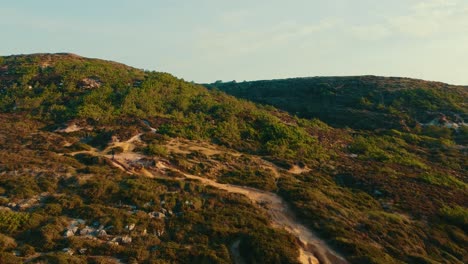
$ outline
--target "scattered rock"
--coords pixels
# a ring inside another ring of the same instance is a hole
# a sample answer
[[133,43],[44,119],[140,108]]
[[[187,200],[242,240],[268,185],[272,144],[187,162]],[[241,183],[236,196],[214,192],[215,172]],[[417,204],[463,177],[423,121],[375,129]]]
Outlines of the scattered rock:
[[156,231],[156,235],[159,237],[163,235],[165,233],[164,229],[160,229]]
[[68,248],[63,248],[62,251],[67,254],[69,255],[73,255],[74,253],[74,251],[72,249]]
[[98,230],[97,233],[97,237],[101,238],[106,237],[107,237],[107,232],[104,230]]
[[79,86],[80,88],[89,89],[99,88],[100,87],[102,83],[99,79],[95,78],[84,78],[79,82]]
[[83,236],[87,235],[91,235],[95,230],[87,226],[85,228],[81,229],[79,233],[81,233],[79,234]]
[[121,237],[120,241],[122,242],[120,243],[126,244],[130,244],[132,242],[132,238],[129,236],[124,236],[122,237]]
[[67,229],[64,234],[65,239],[66,238],[74,236],[76,231],[70,230],[72,229]]
[[131,224],[126,226],[125,225],[125,229],[129,231],[131,231],[135,228],[135,224]]

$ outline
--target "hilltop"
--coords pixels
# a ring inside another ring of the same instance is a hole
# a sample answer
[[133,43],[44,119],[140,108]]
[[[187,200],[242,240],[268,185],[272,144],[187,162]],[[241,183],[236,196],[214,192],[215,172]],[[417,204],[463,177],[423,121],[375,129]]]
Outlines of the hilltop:
[[[0,220],[0,259],[12,263],[30,262],[73,263],[290,263],[317,263],[465,263],[467,254],[467,165],[464,123],[455,119],[466,116],[466,89],[438,83],[420,82],[424,89],[412,88],[418,81],[403,79],[383,79],[379,77],[311,78],[233,84],[219,83],[209,87],[184,81],[167,73],[144,71],[118,63],[70,54],[35,54],[0,57]],[[457,127],[437,123],[418,125],[433,122],[431,111],[444,115],[446,122],[461,124]],[[359,126],[349,120],[365,119]],[[395,103],[404,91],[400,107]],[[356,99],[364,105],[353,105]]]
[[332,125],[339,127],[349,127],[357,129],[371,129],[394,128],[412,131],[443,117],[447,126],[454,126],[459,127],[468,117],[468,107],[466,99],[468,95],[468,86],[456,86],[438,82],[432,82],[414,79],[393,77],[363,76],[350,77],[319,77],[243,82],[238,83],[232,82],[218,82],[210,85],[235,96],[265,104],[269,104],[304,118],[318,118]]

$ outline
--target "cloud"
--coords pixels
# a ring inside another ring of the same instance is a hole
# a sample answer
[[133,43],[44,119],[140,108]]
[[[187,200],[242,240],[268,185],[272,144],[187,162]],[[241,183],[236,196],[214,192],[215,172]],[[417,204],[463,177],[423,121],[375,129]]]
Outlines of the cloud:
[[450,0],[430,0],[428,1],[421,1],[417,3],[410,8],[410,13],[406,15],[398,16],[388,19],[388,27],[392,30],[414,37],[428,37],[440,34],[468,33],[468,3],[464,1]]
[[391,37],[430,38],[441,36],[456,37],[464,34],[468,34],[468,3],[464,0],[429,0],[425,1],[418,1],[406,8],[406,13],[394,15],[386,14],[379,14],[380,20],[376,19],[371,23],[360,25],[352,25],[347,28],[355,38],[367,40],[377,40]]
[[302,42],[318,33],[333,29],[339,21],[331,19],[325,19],[313,24],[307,24],[301,25],[294,21],[287,21],[278,24],[270,28],[262,28],[238,30],[233,30],[225,32],[219,32],[207,31],[206,29],[200,30],[198,46],[204,50],[208,50],[212,53],[222,53],[223,55],[236,56],[248,54],[267,49],[269,50],[284,47],[290,48],[295,46],[295,43]]
[[117,25],[113,23],[104,21],[99,21],[99,23],[92,19],[88,19],[64,17],[59,15],[53,16],[49,16],[38,13],[32,13],[13,8],[0,8],[0,26],[18,28],[22,30],[33,30],[37,32],[47,32],[56,34],[60,33],[69,32],[85,35],[106,35],[121,36],[122,32],[132,32],[132,26],[121,23],[122,24]]

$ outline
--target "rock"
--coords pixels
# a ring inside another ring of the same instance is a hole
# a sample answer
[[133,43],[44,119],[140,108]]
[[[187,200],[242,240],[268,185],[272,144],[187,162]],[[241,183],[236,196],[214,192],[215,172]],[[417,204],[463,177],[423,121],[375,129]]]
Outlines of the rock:
[[73,255],[74,253],[72,249],[68,248],[63,248],[62,251],[69,255]]
[[64,236],[66,238],[71,237],[75,235],[75,231],[74,233],[73,231],[68,229],[68,230],[65,231]]
[[162,228],[161,230],[157,230],[156,233],[158,237],[162,236],[165,232]]
[[101,86],[101,82],[99,79],[95,78],[83,78],[79,83],[79,87],[87,89],[99,88]]
[[91,235],[95,230],[87,226],[86,227],[80,230],[80,235],[84,236],[87,235]]
[[107,232],[106,231],[101,229],[102,230],[98,230],[97,232],[97,236],[101,238],[103,237],[107,237]]
[[125,236],[121,237],[121,242],[125,244],[130,244],[132,242],[132,238],[129,236]]
[[135,224],[132,224],[125,226],[125,229],[129,230],[127,231],[131,231],[135,228]]

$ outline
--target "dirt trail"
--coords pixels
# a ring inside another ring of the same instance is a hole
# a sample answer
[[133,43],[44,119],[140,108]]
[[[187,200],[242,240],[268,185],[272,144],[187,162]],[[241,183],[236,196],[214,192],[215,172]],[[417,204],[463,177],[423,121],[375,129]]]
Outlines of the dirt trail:
[[[169,169],[177,171],[189,179],[198,180],[203,184],[233,193],[241,194],[246,196],[253,202],[260,205],[265,208],[272,220],[272,224],[276,227],[283,228],[298,238],[301,244],[299,260],[304,264],[343,264],[348,262],[302,224],[297,221],[295,215],[282,198],[276,194],[249,187],[229,184],[222,184],[206,178],[185,173],[169,165],[159,164],[160,169]],[[129,169],[131,163],[147,157],[141,154],[133,152],[135,147],[134,142],[139,141],[141,134],[139,134],[124,142],[116,142],[101,152],[97,152],[96,150],[79,152],[73,153],[76,154],[86,152],[91,154],[105,157],[111,160],[112,156],[105,153],[113,147],[120,146],[124,149],[123,153],[114,155],[113,165],[122,170],[132,173]],[[157,178],[159,177],[151,172],[151,171],[144,169],[138,173],[146,177]]]
[[288,171],[289,173],[294,174],[302,174],[302,173],[311,171],[312,170],[306,167],[302,168],[296,165],[293,165]]
[[347,263],[343,258],[325,244],[325,242],[320,239],[303,225],[296,221],[294,214],[281,197],[275,194],[248,187],[228,184],[222,184],[212,180],[193,175],[182,173],[188,178],[198,180],[204,184],[233,193],[243,194],[255,203],[263,205],[272,219],[274,225],[277,227],[283,228],[298,238],[302,243],[301,262],[306,264],[313,263],[327,263],[332,264]]
[[142,134],[143,133],[138,134],[129,139],[130,140],[120,142],[118,141],[113,143],[101,152],[107,153],[105,152],[111,151],[109,150],[116,147],[120,147],[122,148],[124,153],[127,152],[132,152],[135,148],[134,142],[139,141],[141,141],[140,136],[141,138]]

